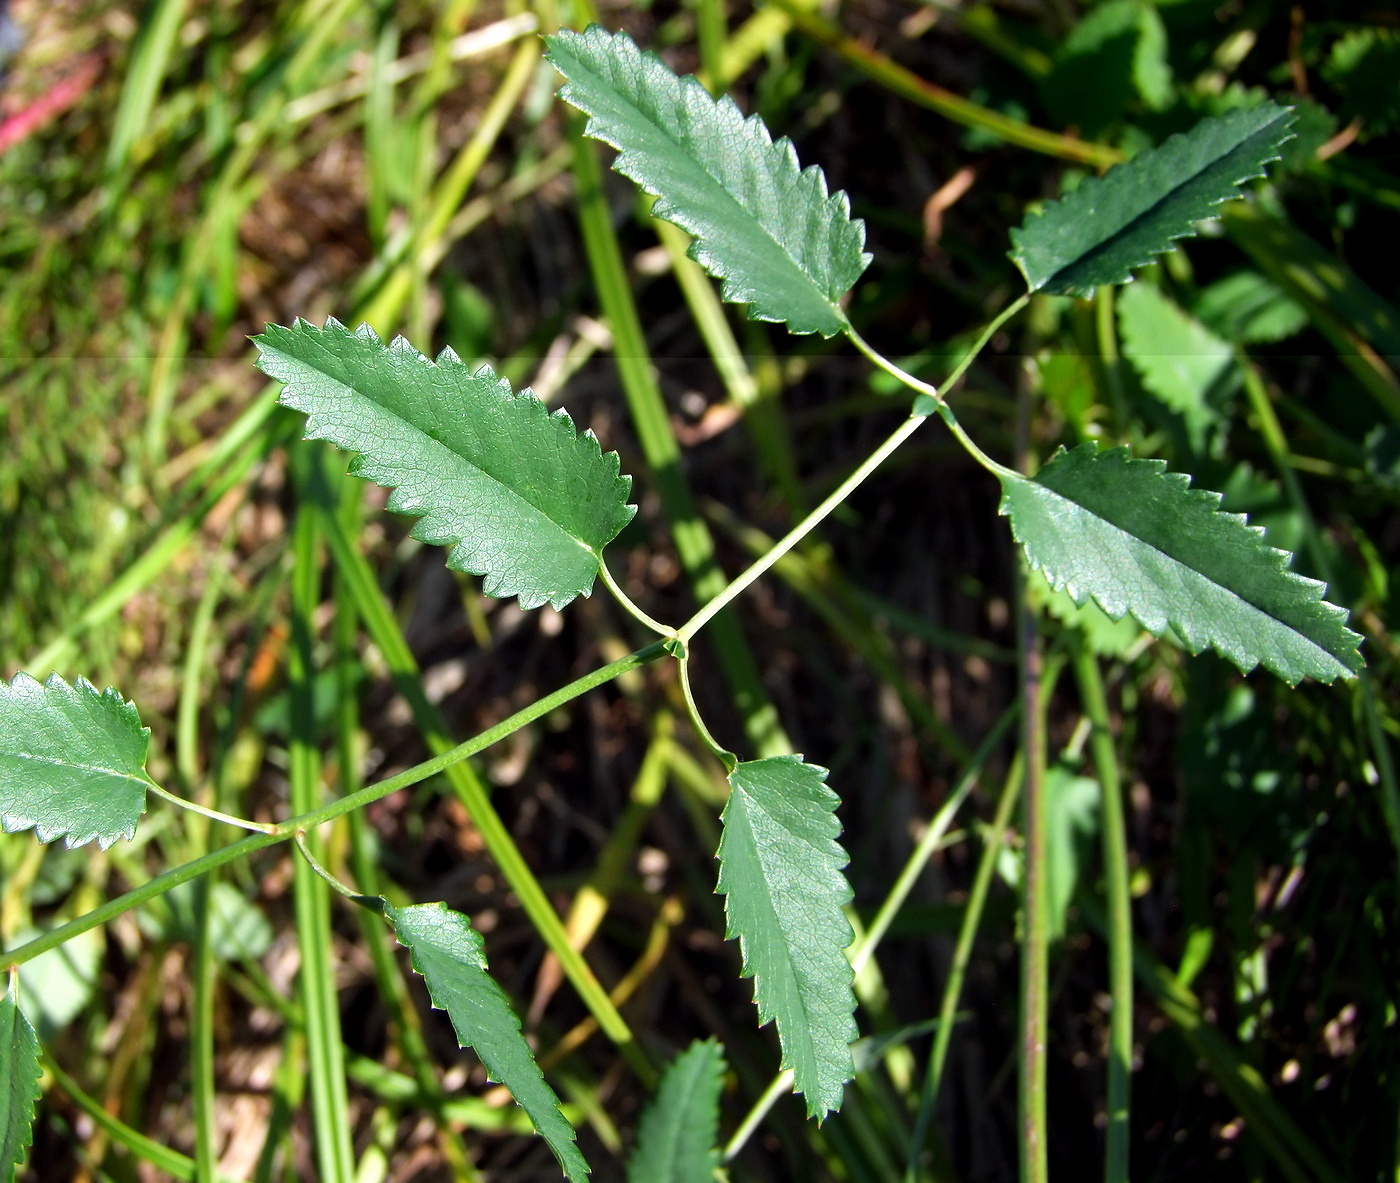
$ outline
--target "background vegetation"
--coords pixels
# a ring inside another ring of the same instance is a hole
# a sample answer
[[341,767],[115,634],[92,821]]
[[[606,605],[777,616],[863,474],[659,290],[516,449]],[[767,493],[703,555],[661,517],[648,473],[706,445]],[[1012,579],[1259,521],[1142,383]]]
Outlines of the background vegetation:
[[[331,316],[498,364],[621,451],[641,508],[612,561],[636,600],[661,619],[684,619],[709,561],[732,573],[826,493],[907,410],[905,398],[847,350],[747,322],[704,295],[622,181],[604,182],[646,342],[615,350],[581,237],[566,127],[534,30],[581,11],[449,3],[91,3],[15,4],[0,127],[0,423],[0,674],[57,672],[123,688],[154,727],[152,773],[170,788],[264,819],[286,815],[293,747],[323,748],[331,790],[412,764],[441,735],[468,736],[641,639],[604,597],[530,615],[485,598],[351,491],[341,509],[391,611],[363,625],[349,605],[354,566],[308,537],[326,578],[298,591],[291,578],[297,507],[338,493],[252,369],[246,338],[270,321]],[[1393,1179],[1400,1170],[1396,775],[1400,522],[1400,289],[1386,250],[1400,205],[1400,21],[1381,3],[1031,3],[673,6],[659,1],[598,14],[758,112],[851,195],[875,258],[849,315],[867,340],[931,380],[1020,288],[1006,233],[1029,205],[1209,114],[1272,97],[1299,107],[1298,137],[1268,186],[1114,299],[1040,299],[999,336],[955,398],[960,417],[1004,458],[1097,437],[1192,472],[1331,587],[1366,639],[1367,677],[1346,687],[1287,687],[1040,598],[1050,655],[1087,645],[1107,687],[1130,838],[1139,962],[1132,1134],[1134,1178]],[[990,477],[932,430],[864,485],[836,522],[743,600],[739,635],[702,644],[696,665],[706,715],[745,756],[786,735],[841,791],[857,917],[869,921],[929,822],[1015,699],[1013,553]],[[195,1129],[214,1129],[222,1174],[238,1179],[313,1178],[314,1133],[304,1102],[307,1025],[291,989],[307,953],[292,912],[290,852],[278,848],[198,895],[175,896],[24,969],[25,993],[51,1058],[30,1178],[194,1178]],[[498,809],[645,1045],[658,1059],[708,1033],[726,1046],[725,1134],[740,1124],[777,1067],[774,1032],[759,1031],[713,889],[720,774],[691,735],[670,676],[651,670],[580,700],[479,762]],[[333,967],[349,1085],[345,1126],[363,1179],[556,1178],[558,1170],[374,935],[336,909],[320,958]],[[518,1003],[600,1178],[616,1178],[647,1092],[560,978],[449,783],[385,801],[329,843],[344,877],[400,900],[445,899],[485,932],[493,971]],[[924,1022],[937,1013],[994,807],[1016,761],[1008,738],[979,759],[979,785],[858,982],[862,1034],[904,1033],[819,1130],[786,1098],[730,1165],[734,1179],[902,1179],[930,1048]],[[1090,759],[1084,680],[1067,669],[1048,700],[1057,909],[1051,1008],[1051,1169],[1072,1178],[1099,1171],[1109,1000],[1095,831],[1105,766]],[[989,1181],[1015,1176],[1015,842],[982,914],[920,1176]],[[0,938],[9,947],[222,840],[194,820],[159,812],[130,844],[75,852],[0,838]],[[192,990],[201,973],[217,976],[214,1060],[191,1067]],[[654,371],[670,420],[636,423],[618,386]],[[211,941],[191,945],[198,907],[216,916]]]

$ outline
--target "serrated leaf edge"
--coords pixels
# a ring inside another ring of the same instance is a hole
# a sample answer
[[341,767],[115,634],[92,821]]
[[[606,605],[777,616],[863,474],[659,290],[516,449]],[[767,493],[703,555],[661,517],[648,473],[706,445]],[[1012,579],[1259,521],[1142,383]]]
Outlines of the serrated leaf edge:
[[[24,671],[19,671],[8,683],[0,678],[0,700],[11,693],[16,685],[27,684],[45,691],[62,693],[70,697],[85,693],[115,702],[139,724],[141,719],[134,702],[125,698],[114,686],[100,690],[83,676],[77,677],[71,685],[55,671],[42,683]],[[61,826],[45,826],[39,821],[16,817],[8,811],[0,811],[0,830],[7,834],[22,833],[32,829],[41,845],[63,838],[68,849],[77,849],[96,839],[100,850],[106,850],[118,840],[130,841],[134,838],[138,823],[134,823],[106,842],[95,832],[83,835],[75,835]],[[142,787],[142,807],[138,813],[138,819],[145,814],[146,791],[151,782],[145,777],[110,769],[25,755],[29,759],[62,767],[82,769],[132,781]],[[150,728],[142,725],[139,730],[149,744]]]
[[[452,1020],[452,1013],[449,1007],[439,1001],[432,983],[420,966],[418,950],[415,946],[407,944],[400,936],[398,927],[393,918],[395,912],[400,910],[383,897],[379,897],[383,913],[388,918],[398,943],[409,951],[411,967],[423,980],[428,992],[431,1007],[447,1015]],[[530,1061],[539,1075],[540,1085],[554,1097],[554,1107],[560,1118],[569,1130],[571,1137],[570,1145],[578,1155],[586,1177],[589,1173],[586,1163],[576,1145],[576,1136],[571,1123],[564,1116],[557,1095],[544,1077],[531,1049]],[[477,966],[499,992],[503,1003],[514,1022],[516,1036],[525,1041],[519,1018],[504,992],[490,975],[484,951],[476,950]],[[509,1089],[505,1082],[496,1078],[473,1044],[462,1044],[453,1020],[453,1030],[461,1047],[471,1047],[482,1064],[488,1080]],[[461,918],[471,928],[469,920],[462,914],[448,907],[445,902],[436,901],[429,904],[411,906],[421,908],[431,908],[448,915]],[[543,1131],[536,1126],[536,1131],[554,1153],[554,1148],[549,1139],[544,1137]],[[567,1177],[574,1178],[562,1161],[560,1165]],[[524,1110],[521,1104],[511,1091],[512,1100]]]
[[[277,403],[306,416],[303,440],[323,440],[351,455],[348,474],[390,491],[385,507],[387,511],[418,519],[410,533],[417,540],[448,548],[449,567],[483,579],[483,592],[495,598],[517,597],[521,608],[527,611],[548,603],[558,611],[576,598],[571,592],[552,593],[538,598],[506,585],[506,578],[500,573],[477,569],[465,559],[461,539],[440,540],[423,535],[433,511],[405,505],[396,486],[382,483],[364,471],[378,462],[366,453],[344,447],[330,434],[335,428],[324,416],[299,405],[298,383],[278,377],[264,364],[266,331],[251,338],[260,351],[255,363],[264,374],[283,383]],[[460,367],[468,379],[494,383],[504,399],[525,401],[529,412],[566,425],[603,464],[611,477],[627,486],[621,496],[630,495],[632,477],[621,472],[620,456],[615,450],[605,452],[593,429],[579,431],[565,408],[551,411],[529,386],[516,390],[487,363],[472,372],[451,347],[444,347],[435,358],[429,358],[399,334],[386,345],[370,324],[362,322],[353,330],[331,315],[321,327],[299,316],[288,326],[268,322],[267,330],[308,331],[320,337],[339,331],[432,368]],[[560,529],[601,564],[602,546],[595,548],[576,539],[565,527]],[[637,505],[626,503],[618,533],[637,513]],[[481,468],[484,475],[521,501],[520,495]],[[592,586],[580,591],[586,597],[591,596]]]
[[[1004,489],[997,513],[1008,518],[1014,539],[1021,546],[1031,567],[1042,573],[1053,590],[1067,592],[1079,607],[1091,599],[1115,623],[1128,615],[1153,636],[1162,636],[1155,623],[1148,621],[1128,603],[1120,609],[1091,590],[1078,588],[1036,557],[1018,529]],[[1215,580],[1145,540],[1055,490],[1031,479],[1012,472],[1009,477],[1033,484],[1154,550],[1228,592],[1249,610],[1296,633],[1337,666],[1336,676],[1353,679],[1364,662],[1353,668],[1297,630]],[[1115,448],[1096,450],[1094,455],[1124,454],[1129,463],[1151,465],[1157,474],[1172,481],[1180,491],[1217,507],[1223,501],[1222,493],[1190,487],[1192,479],[1189,474],[1168,470],[1165,459],[1133,457],[1125,444]],[[1334,617],[1349,617],[1347,610],[1325,600],[1327,584],[1287,569],[1293,557],[1292,553],[1267,545],[1259,554],[1274,559],[1278,573],[1296,585],[1314,593],[1313,598],[1332,611]],[[1166,624],[1179,642],[1193,656],[1218,645],[1209,640],[1199,644],[1191,640],[1184,621],[1168,613]],[[1258,658],[1246,666],[1226,655],[1245,674],[1261,665],[1290,685],[1295,685],[1301,680]],[[1265,527],[1249,524],[1248,515],[1217,509],[1212,512],[1240,524],[1261,538],[1266,534]],[[1355,641],[1353,654],[1365,637],[1345,627],[1344,634]],[[1060,446],[1046,465],[1068,451]],[[1078,450],[1099,447],[1093,440],[1079,446]]]
[[[745,116],[728,93],[715,100],[694,75],[677,75],[655,52],[640,49],[627,33],[612,33],[594,22],[582,33],[565,29],[545,41],[583,39],[596,32],[610,38],[619,57],[633,56],[656,63],[684,96],[702,99],[728,119],[737,119],[741,135],[756,142],[761,152],[775,150],[782,156],[782,168],[797,177],[797,184],[813,189],[829,217],[845,220],[855,227],[860,243],[864,247],[864,221],[851,217],[849,195],[843,190],[829,191],[824,171],[816,164],[801,167],[794,145],[786,135],[775,141],[760,115]],[[681,207],[653,189],[637,173],[646,164],[643,157],[620,146],[604,129],[599,117],[575,101],[576,89],[566,74],[559,95],[586,114],[585,135],[610,145],[620,153],[611,166],[656,199],[651,213],[695,236],[699,228]],[[696,237],[687,250],[688,256],[721,281],[721,298],[732,303],[755,304],[758,295],[731,275],[706,247],[703,238]],[[830,334],[820,329],[789,326],[790,331],[800,335],[816,331],[828,338],[843,330],[849,322],[838,302],[854,285],[854,279],[840,293],[812,282],[821,291],[838,323]],[[754,319],[787,324],[782,317],[751,308]],[[769,239],[804,275],[808,274],[780,241]],[[874,256],[862,249],[860,253],[862,274]],[[689,154],[689,146],[671,141],[678,150]],[[544,57],[559,70],[551,49]],[[717,185],[727,193],[722,181],[710,174]]]
[[[1014,249],[1007,255],[1021,271],[1031,293],[1046,289],[1060,273],[1077,260],[1063,266],[1036,285],[1032,283],[1022,260],[1022,237],[1026,231],[1057,209],[1072,211],[1087,203],[1086,217],[1093,214],[1092,196],[1106,185],[1119,169],[1129,169],[1149,155],[1159,159],[1171,151],[1180,149],[1196,128],[1169,136],[1166,141],[1129,160],[1114,166],[1104,176],[1087,178],[1072,192],[1027,215],[1022,225],[1011,229],[1010,234]],[[1193,224],[1169,235],[1167,245],[1144,255],[1135,262],[1124,265],[1129,272],[1146,265],[1161,255],[1175,251],[1175,243],[1197,233]],[[1257,167],[1234,179],[1232,184],[1237,187],[1248,181],[1265,175],[1264,165],[1282,158],[1281,146],[1294,137],[1291,132],[1280,140],[1276,151],[1259,161]],[[1075,286],[1053,293],[1079,297],[1092,296],[1095,287]],[[1222,120],[1242,120],[1260,108],[1241,108],[1217,117]],[[1239,198],[1237,190],[1207,202],[1208,207],[1215,208]],[[1290,126],[1294,118],[1294,108],[1271,103]],[[1097,243],[1092,249],[1099,250],[1125,229]],[[1130,273],[1126,278],[1115,282],[1132,282]],[[1254,134],[1264,130],[1268,125],[1262,125]]]
[[[754,983],[754,1001],[759,1017],[760,1028],[776,1020],[777,1014],[767,996],[762,977],[754,966],[750,947],[752,942],[749,936],[738,929],[732,917],[729,900],[734,892],[717,887],[725,896],[726,926],[726,939],[739,939],[741,959],[741,978],[752,978]],[[837,794],[824,784],[830,770],[820,766],[807,764],[800,753],[787,756],[768,757],[751,763],[761,763],[770,760],[790,761],[819,773],[823,788],[834,804],[831,813],[834,821],[834,810],[839,801]],[[825,1113],[839,1108],[840,1097],[831,1102],[825,1097],[804,1092],[809,1115],[821,1120]],[[791,1037],[779,1023],[778,1028],[782,1069],[793,1069],[791,1054]],[[848,1023],[847,1050],[849,1059],[849,1045],[860,1034],[854,1018],[854,995],[852,995],[852,1010],[847,1016]],[[834,836],[831,841],[843,859],[842,870],[848,863],[848,854]],[[854,895],[847,880],[844,896],[839,902],[845,905]],[[744,792],[732,783],[731,772],[731,799],[735,791]],[[842,951],[855,939],[852,931]],[[846,1073],[846,1081],[850,1080],[853,1074],[853,1068]],[[808,1013],[804,1001],[803,1008],[804,1014]],[[854,982],[853,970],[849,981]],[[744,793],[745,797],[752,799],[750,794]],[[724,864],[721,859],[721,877]],[[721,839],[721,851],[725,844]],[[725,815],[729,807],[726,803]]]
[[26,1032],[34,1050],[33,1077],[23,1096],[9,1091],[10,1102],[28,1106],[29,1119],[18,1140],[14,1143],[11,1161],[7,1163],[0,1162],[0,1177],[14,1179],[15,1173],[14,1168],[24,1162],[26,1150],[33,1145],[33,1125],[36,1104],[42,1098],[43,1092],[41,1085],[42,1076],[38,1056],[40,1049],[38,1037],[19,1004],[17,984],[11,978],[11,984],[0,998],[0,1005],[9,1005],[13,1010],[18,1030]]

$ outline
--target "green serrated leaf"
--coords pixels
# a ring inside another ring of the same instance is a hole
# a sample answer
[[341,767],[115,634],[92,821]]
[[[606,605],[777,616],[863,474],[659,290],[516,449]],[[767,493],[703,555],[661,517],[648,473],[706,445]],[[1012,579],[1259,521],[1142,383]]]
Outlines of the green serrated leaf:
[[[1100,657],[1127,658],[1143,636],[1145,630],[1128,614],[1116,620],[1106,614],[1091,597],[1078,604],[1065,590],[1051,588],[1041,571],[1031,571],[1027,586],[1028,597],[1033,605],[1066,627],[1079,630],[1082,641],[1089,650]],[[1174,637],[1168,632],[1166,638],[1175,641]]]
[[493,1080],[504,1084],[552,1150],[569,1181],[586,1179],[590,1169],[575,1144],[575,1132],[560,1110],[558,1098],[545,1081],[506,996],[487,971],[482,939],[471,927],[467,918],[440,902],[396,908],[384,900],[382,911],[393,927],[398,941],[410,950],[413,968],[425,979],[433,1006],[448,1012],[461,1046],[473,1048]]
[[31,1144],[36,1102],[41,1094],[40,1086],[39,1044],[36,1034],[8,989],[0,1000],[0,1183],[13,1183],[17,1165],[23,1162],[26,1150]]
[[1244,270],[1224,277],[1204,289],[1194,303],[1191,311],[1207,326],[1226,340],[1241,344],[1277,343],[1301,331],[1307,324],[1307,311],[1277,285],[1257,272]]
[[80,846],[96,839],[103,850],[119,839],[131,839],[144,809],[148,780],[144,771],[149,732],[141,723],[135,707],[111,687],[101,692],[81,677],[72,687],[55,673],[43,684],[21,672],[8,685],[0,680],[0,822],[8,834],[34,827],[40,843],[66,836],[69,846]]
[[722,1047],[713,1039],[694,1042],[669,1065],[660,1082],[656,1096],[641,1117],[636,1148],[626,1171],[629,1183],[712,1183],[720,1160],[718,1149],[719,1100],[725,1065]]
[[850,1045],[856,1036],[852,970],[844,952],[854,936],[842,908],[853,896],[842,870],[849,859],[836,840],[841,830],[834,812],[840,800],[825,784],[827,770],[803,763],[800,756],[780,756],[739,764],[730,775],[731,792],[723,812],[718,891],[726,894],[727,936],[740,938],[743,976],[753,976],[760,1026],[776,1019],[784,1066],[793,1069],[796,1090],[805,1094],[809,1114],[819,1118],[839,1107],[845,1084],[853,1075]]
[[1128,282],[1134,270],[1170,248],[1175,240],[1195,234],[1195,223],[1212,215],[1218,205],[1236,196],[1241,183],[1263,174],[1265,164],[1279,157],[1282,144],[1290,137],[1291,111],[1269,102],[1249,110],[1238,110],[1199,122],[1192,130],[1113,168],[1101,178],[1089,178],[1063,199],[1051,203],[1010,233],[1014,246],[1011,256],[1026,278],[1030,291],[1088,297],[1098,285]]
[[1193,654],[1210,645],[1246,673],[1260,663],[1292,685],[1307,675],[1325,683],[1351,676],[1364,665],[1357,649],[1361,638],[1346,627],[1347,612],[1323,600],[1325,585],[1287,570],[1290,555],[1269,546],[1243,516],[1218,511],[1220,494],[1191,489],[1188,475],[1166,472],[1162,461],[1131,458],[1126,447],[1102,451],[1092,442],[1058,454],[1031,480],[1010,472],[1003,473],[1000,512],[1007,517],[1033,568],[1043,571],[1053,588],[1066,588],[1078,603],[1091,596],[1115,620],[1128,612],[1156,636],[1170,627]]
[[424,542],[451,547],[448,566],[484,578],[485,593],[500,597],[517,596],[523,609],[549,603],[558,609],[591,590],[604,549],[636,512],[626,501],[631,479],[620,475],[617,453],[603,453],[592,431],[579,434],[565,411],[550,413],[529,389],[516,394],[486,366],[473,373],[448,349],[432,362],[399,337],[386,347],[366,324],[352,333],[332,318],[320,329],[300,319],[290,328],[273,325],[253,340],[260,350],[259,368],[285,383],[280,402],[307,415],[306,435],[358,453],[349,472],[393,490],[386,507],[420,519],[412,534]]
[[845,192],[828,193],[823,172],[814,166],[801,171],[791,142],[783,138],[775,143],[759,117],[746,119],[728,96],[715,101],[694,77],[677,77],[656,55],[641,52],[629,37],[592,26],[582,34],[568,30],[546,38],[548,58],[566,79],[560,95],[589,116],[586,133],[620,150],[613,167],[658,198],[652,213],[683,228],[695,238],[689,254],[722,282],[724,299],[749,304],[752,318],[786,323],[791,332],[833,336],[849,327],[839,302],[868,265],[862,222],[851,219]]
[[1136,283],[1123,290],[1117,301],[1123,353],[1136,370],[1144,388],[1183,419],[1193,452],[1204,452],[1206,433],[1224,422],[1218,403],[1226,384],[1238,378],[1232,347],[1182,310],[1156,287],[1146,283]]

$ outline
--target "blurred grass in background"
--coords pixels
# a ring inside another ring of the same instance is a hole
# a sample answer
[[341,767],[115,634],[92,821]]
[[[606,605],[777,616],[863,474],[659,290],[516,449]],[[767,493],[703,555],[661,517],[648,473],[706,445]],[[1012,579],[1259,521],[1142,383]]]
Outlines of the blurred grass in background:
[[[651,614],[670,620],[825,494],[905,410],[879,376],[820,341],[787,339],[734,314],[611,173],[591,190],[534,32],[577,11],[451,3],[91,3],[11,4],[18,45],[0,93],[0,668],[118,684],[154,727],[152,773],[172,789],[256,817],[283,817],[291,792],[335,791],[406,766],[447,735],[463,738],[637,642],[603,597],[531,616],[486,599],[336,478],[344,461],[288,454],[298,424],[271,404],[245,340],[266,322],[331,316],[486,361],[560,404],[622,454],[642,510],[612,565]],[[1035,448],[1097,437],[1165,458],[1262,524],[1351,610],[1371,668],[1358,688],[1288,690],[1042,597],[1046,635],[1081,638],[1106,680],[1126,795],[1140,961],[1133,1177],[1395,1179],[1400,1163],[1395,771],[1400,470],[1400,287],[1386,256],[1400,202],[1395,89],[1400,27],[1390,6],[1342,3],[883,4],[737,6],[606,7],[600,18],[734,94],[850,193],[876,258],[850,313],[861,334],[929,380],[1019,288],[1006,237],[1026,206],[1198,119],[1269,95],[1299,105],[1298,137],[1275,183],[1117,297],[1037,301],[955,396],[982,438],[1009,455],[1018,388],[1036,400]],[[294,920],[291,860],[277,852],[25,968],[25,990],[53,1063],[28,1175],[36,1180],[152,1177],[314,1178],[317,1149],[363,1179],[554,1178],[555,1167],[373,931],[338,912]],[[989,481],[936,435],[899,455],[699,649],[705,711],[752,754],[786,742],[832,770],[864,920],[1014,695],[1011,552]],[[713,889],[719,775],[682,727],[676,687],[651,670],[575,704],[481,760],[476,769],[588,960],[655,1061],[699,1034],[718,1033],[734,1070],[723,1107],[732,1131],[777,1068],[773,1031],[758,1032]],[[561,978],[453,790],[439,781],[328,834],[328,860],[366,890],[445,901],[473,917],[602,1178],[615,1178],[646,1092]],[[1096,1172],[1109,997],[1097,929],[1096,775],[1073,678],[1051,701],[1060,933],[1053,967],[1051,1113],[1055,1171]],[[919,1179],[1002,1179],[1014,1173],[1015,841],[985,902]],[[843,1111],[818,1131],[786,1099],[730,1166],[733,1179],[904,1179],[930,1037],[921,1030],[868,1057]],[[937,1014],[996,799],[1015,762],[1005,744],[990,752],[970,814],[931,861],[858,984],[864,1035],[898,1033]],[[219,841],[199,821],[156,813],[132,843],[98,854],[0,838],[0,940],[12,945]],[[313,1125],[304,1095],[341,1059],[350,1078],[343,1113]],[[305,965],[332,975],[327,1014],[307,1016],[292,985]],[[626,281],[598,296],[613,234]],[[311,525],[336,512],[359,551]]]

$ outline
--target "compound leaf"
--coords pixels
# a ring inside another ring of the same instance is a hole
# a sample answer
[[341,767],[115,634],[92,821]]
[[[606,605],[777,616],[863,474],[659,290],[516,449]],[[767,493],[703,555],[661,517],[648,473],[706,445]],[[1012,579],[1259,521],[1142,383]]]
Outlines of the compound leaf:
[[712,1183],[720,1161],[717,1146],[719,1122],[719,1099],[725,1066],[722,1047],[713,1039],[693,1042],[687,1050],[679,1054],[664,1073],[655,1097],[641,1117],[636,1150],[628,1164],[628,1183]]
[[560,1110],[558,1098],[545,1080],[503,990],[488,974],[482,940],[464,916],[440,902],[397,908],[383,900],[382,912],[393,926],[398,942],[410,950],[413,968],[424,977],[433,1006],[448,1012],[461,1046],[473,1048],[492,1079],[505,1085],[554,1153],[569,1181],[586,1179],[589,1167],[575,1144],[575,1132]]
[[1049,204],[1010,233],[1014,246],[1011,256],[1025,277],[1030,291],[1086,297],[1099,285],[1130,281],[1133,270],[1167,250],[1175,240],[1195,234],[1195,223],[1212,215],[1216,206],[1236,196],[1241,183],[1263,174],[1266,163],[1279,158],[1282,145],[1291,137],[1292,110],[1268,102],[1249,110],[1241,109],[1200,121],[1192,130],[1113,168],[1101,178],[1088,178],[1067,196]]
[[604,548],[636,512],[627,502],[631,478],[620,476],[617,453],[603,453],[592,431],[579,435],[565,411],[550,412],[529,389],[513,395],[508,382],[484,366],[474,373],[449,349],[432,362],[399,337],[386,347],[366,324],[351,332],[332,318],[320,329],[300,319],[290,328],[274,325],[254,340],[260,351],[259,368],[285,383],[280,402],[307,415],[305,438],[324,439],[356,453],[349,472],[393,490],[386,507],[420,519],[412,533],[422,541],[451,547],[448,566],[484,578],[484,591],[495,597],[517,596],[523,609],[548,603],[558,608],[591,591]]
[[546,38],[549,59],[566,79],[561,96],[589,116],[586,133],[620,150],[613,167],[658,198],[652,213],[683,228],[695,238],[689,254],[721,281],[724,299],[749,304],[753,318],[787,323],[790,332],[831,336],[849,327],[839,302],[867,266],[863,222],[851,219],[845,192],[828,193],[823,173],[814,166],[801,170],[790,140],[774,141],[759,117],[745,118],[730,97],[714,100],[694,77],[677,77],[656,55],[641,52],[629,37],[592,25],[582,34],[568,30]]
[[8,685],[0,680],[0,823],[8,834],[33,827],[40,842],[46,843],[65,835],[71,848],[96,839],[103,850],[119,839],[131,839],[144,809],[148,781],[144,769],[149,733],[142,725],[135,707],[111,687],[101,692],[81,677],[72,687],[55,673],[43,684],[21,672]]
[[12,990],[8,990],[0,999],[0,1180],[11,1183],[15,1176],[15,1167],[23,1161],[26,1149],[31,1143],[36,1101],[41,1094],[40,1086],[39,1044],[36,1034],[13,997]]
[[1220,494],[1190,488],[1190,476],[1166,472],[1163,461],[1131,458],[1126,447],[1102,451],[1090,442],[1069,452],[1061,451],[1031,480],[1006,471],[1000,512],[1007,517],[1033,568],[1041,570],[1054,588],[1066,588],[1078,604],[1090,596],[1115,620],[1130,612],[1147,630],[1160,637],[1169,627],[1193,654],[1210,645],[1246,673],[1260,663],[1292,685],[1306,675],[1323,682],[1350,677],[1364,664],[1357,649],[1361,638],[1346,627],[1346,611],[1323,600],[1325,585],[1287,570],[1290,555],[1267,545],[1243,515],[1220,512]]
[[800,756],[779,756],[739,764],[729,776],[731,791],[723,813],[718,890],[726,895],[727,937],[740,939],[743,976],[752,976],[761,1026],[776,1018],[784,1065],[793,1069],[795,1089],[805,1095],[809,1114],[820,1118],[840,1105],[844,1085],[854,1074],[849,1044],[856,1038],[852,969],[844,953],[854,936],[842,908],[853,896],[842,870],[849,859],[836,839],[841,829],[834,813],[840,799],[824,784],[828,770],[803,763]]

